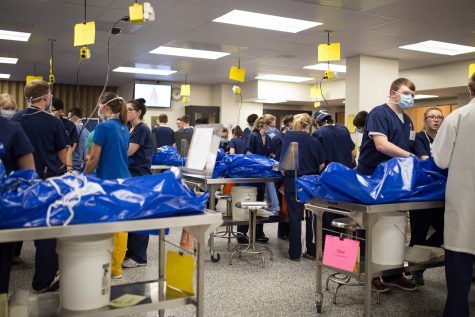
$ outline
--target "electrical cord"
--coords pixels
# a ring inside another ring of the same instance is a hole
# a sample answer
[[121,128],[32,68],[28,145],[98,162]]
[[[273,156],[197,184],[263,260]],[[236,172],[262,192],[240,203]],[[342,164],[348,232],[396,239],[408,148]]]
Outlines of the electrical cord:
[[242,94],[239,94],[240,98],[240,106],[238,112],[237,125],[239,125],[240,115],[243,103],[243,99]]
[[322,82],[325,78],[326,79],[325,75],[320,81],[319,86],[322,97],[324,99],[327,109],[329,106],[328,102],[324,96],[322,88]]

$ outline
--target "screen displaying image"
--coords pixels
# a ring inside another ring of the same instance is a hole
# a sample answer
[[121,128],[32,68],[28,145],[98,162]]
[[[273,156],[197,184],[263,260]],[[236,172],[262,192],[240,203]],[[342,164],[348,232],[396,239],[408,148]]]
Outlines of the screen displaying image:
[[146,106],[148,107],[171,108],[171,85],[147,84],[143,84],[135,83],[134,92],[134,99],[143,98],[146,100]]

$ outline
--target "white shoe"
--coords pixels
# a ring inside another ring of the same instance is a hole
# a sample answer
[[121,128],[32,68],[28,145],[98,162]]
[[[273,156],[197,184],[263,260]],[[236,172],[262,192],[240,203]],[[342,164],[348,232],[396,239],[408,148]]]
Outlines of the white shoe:
[[146,266],[146,263],[139,263],[130,258],[128,258],[122,262],[122,268],[133,268],[142,266]]

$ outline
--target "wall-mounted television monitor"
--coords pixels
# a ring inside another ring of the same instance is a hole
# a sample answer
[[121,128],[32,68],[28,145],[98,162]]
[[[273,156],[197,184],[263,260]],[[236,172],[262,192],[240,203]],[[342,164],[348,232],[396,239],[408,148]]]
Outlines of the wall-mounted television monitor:
[[82,118],[84,119],[81,119],[82,124],[85,124],[85,128],[90,132],[94,131],[96,127],[99,123],[99,119],[97,118],[92,118],[88,121],[87,122],[87,118]]
[[150,84],[134,83],[134,99],[143,98],[146,100],[146,107],[167,108],[171,108],[171,95],[172,85]]

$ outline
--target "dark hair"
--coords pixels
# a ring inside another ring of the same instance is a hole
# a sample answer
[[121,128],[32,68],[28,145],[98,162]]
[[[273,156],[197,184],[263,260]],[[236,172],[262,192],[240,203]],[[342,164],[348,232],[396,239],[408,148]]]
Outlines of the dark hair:
[[32,99],[36,99],[49,93],[50,91],[50,85],[46,82],[42,80],[33,80],[25,86],[24,91],[24,96],[25,98],[30,100]]
[[361,111],[357,113],[353,120],[353,125],[358,128],[364,128],[366,124],[366,120],[368,115],[368,112],[366,111]]
[[158,117],[160,123],[167,123],[168,121],[168,116],[165,114],[160,114]]
[[229,133],[228,129],[225,127],[223,127],[222,132],[225,133],[225,132]]
[[58,98],[53,96],[52,105],[55,110],[59,110],[64,111],[64,104],[62,100]]
[[289,125],[288,124],[293,122],[294,120],[294,116],[292,115],[287,115],[283,118],[282,123],[282,125],[285,126]]
[[208,117],[201,117],[195,120],[195,124],[209,124],[209,121]]
[[236,126],[232,129],[233,138],[234,137],[241,137],[239,138],[243,137],[243,132],[240,126],[238,125]]
[[257,114],[252,114],[248,116],[247,119],[247,123],[250,125],[254,125],[255,121],[259,118]]
[[147,110],[145,104],[146,100],[142,98],[138,98],[140,99],[131,100],[126,103],[131,104],[132,104],[134,109],[141,112],[139,117],[141,121],[143,118]]
[[260,117],[255,121],[253,129],[254,132],[258,132],[265,124],[269,125],[274,121],[277,119],[272,115],[268,114],[266,114],[262,117]]
[[317,121],[318,126],[323,126],[327,124],[334,124],[334,121],[331,116],[330,116],[320,121]]
[[189,122],[189,116],[185,115],[184,115],[177,120],[179,120],[185,123],[186,124],[190,123]]
[[81,108],[77,107],[74,107],[70,109],[69,112],[73,114],[72,115],[80,119],[83,117],[83,112]]
[[[127,108],[123,98],[117,96],[117,94],[112,92],[106,92],[101,96],[100,100],[100,104],[106,104],[107,102],[107,105],[111,110],[114,114],[119,114],[119,119],[122,123],[126,125],[127,123]],[[112,99],[116,99],[112,101],[111,102]]]
[[473,73],[470,78],[468,85],[469,89],[471,92],[472,96],[475,96],[475,73]]
[[411,81],[409,79],[403,78],[398,78],[392,82],[390,89],[390,91],[395,91],[399,90],[400,87],[404,85],[408,87],[410,90],[415,91],[416,89],[415,84]]

